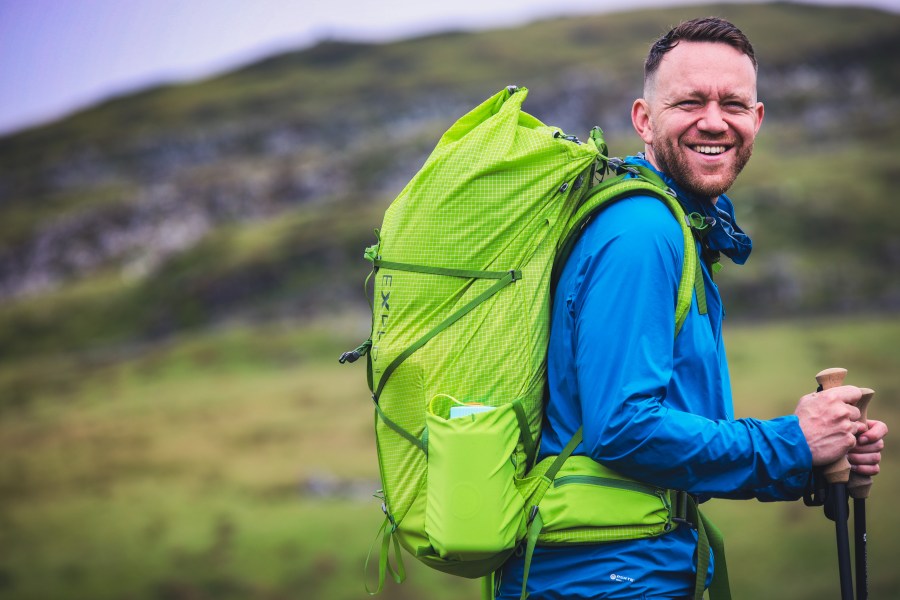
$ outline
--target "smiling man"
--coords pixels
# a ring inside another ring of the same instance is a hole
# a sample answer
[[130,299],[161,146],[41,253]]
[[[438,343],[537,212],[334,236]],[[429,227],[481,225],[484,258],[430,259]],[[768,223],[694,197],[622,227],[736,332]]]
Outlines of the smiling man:
[[[765,113],[756,91],[756,60],[750,41],[732,24],[714,17],[684,22],[654,43],[645,64],[644,97],[633,102],[632,121],[645,146],[643,153],[626,159],[635,168],[650,169],[665,181],[695,225],[696,248],[702,259],[702,303],[695,292],[689,313],[677,333],[673,315],[686,249],[680,226],[663,203],[647,195],[619,199],[588,225],[568,258],[555,291],[548,359],[549,395],[539,458],[558,455],[581,426],[584,439],[573,452],[626,479],[592,478],[616,483],[597,497],[618,536],[601,544],[589,532],[535,548],[526,580],[531,599],[662,598],[698,598],[715,573],[716,556],[698,571],[698,514],[669,505],[668,498],[690,506],[712,497],[796,501],[813,482],[813,467],[828,464],[850,451],[850,462],[860,474],[877,474],[887,426],[877,421],[858,422],[860,389],[846,385],[800,398],[794,414],[768,420],[734,418],[729,374],[722,334],[723,306],[712,276],[720,254],[741,265],[749,257],[751,242],[737,224],[727,191],[749,159]],[[632,512],[648,489],[657,493],[679,526],[660,532],[622,533],[638,522]],[[521,554],[509,560],[499,575],[498,598],[520,597],[526,560]],[[583,523],[582,533],[598,524]]]
[[[698,23],[709,28],[721,27],[725,36],[723,42],[678,40],[679,30],[675,30],[655,45],[645,65],[644,97],[635,101],[631,112],[634,127],[646,145],[646,157],[658,170],[671,176],[687,193],[714,201],[728,189],[751,157],[754,139],[763,120],[764,108],[756,97],[756,62],[749,41],[737,30],[730,32],[722,22],[707,19]],[[686,24],[681,30],[688,31]]]

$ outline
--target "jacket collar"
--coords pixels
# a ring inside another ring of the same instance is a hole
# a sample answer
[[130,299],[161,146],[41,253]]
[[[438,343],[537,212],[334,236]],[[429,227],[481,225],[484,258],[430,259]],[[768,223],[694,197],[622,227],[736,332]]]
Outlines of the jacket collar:
[[678,200],[687,214],[698,213],[705,217],[712,217],[713,223],[704,239],[710,248],[726,255],[736,264],[744,264],[750,255],[752,248],[751,238],[737,225],[733,203],[725,194],[720,195],[715,204],[685,192],[672,178],[656,169],[650,162],[646,160],[643,153],[626,158],[626,163],[638,164],[649,168],[661,176],[666,183],[676,192]]

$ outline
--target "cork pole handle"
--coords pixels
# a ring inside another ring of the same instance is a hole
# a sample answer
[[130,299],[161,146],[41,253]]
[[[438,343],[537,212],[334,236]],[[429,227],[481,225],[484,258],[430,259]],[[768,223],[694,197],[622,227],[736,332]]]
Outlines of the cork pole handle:
[[[830,484],[843,483],[847,483],[850,475],[850,465],[846,456],[844,456],[824,468],[823,473],[826,479]],[[831,368],[822,371],[816,375],[816,379],[822,391],[841,386],[847,374],[847,370],[842,368]]]
[[[848,490],[851,496],[856,499],[861,499],[868,498],[872,483],[871,476],[859,474],[851,471],[848,486]],[[861,412],[860,421],[867,422],[867,409],[869,404],[875,393],[874,390],[867,388],[861,388],[862,396],[857,406]]]

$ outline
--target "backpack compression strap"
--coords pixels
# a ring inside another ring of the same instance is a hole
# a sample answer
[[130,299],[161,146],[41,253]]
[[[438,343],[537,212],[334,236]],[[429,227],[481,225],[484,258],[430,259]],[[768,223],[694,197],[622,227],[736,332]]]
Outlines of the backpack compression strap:
[[373,262],[376,268],[382,267],[390,269],[433,274],[472,279],[491,279],[496,281],[493,285],[452,314],[398,355],[386,368],[379,379],[379,383],[372,396],[376,411],[381,419],[390,427],[414,445],[425,451],[425,443],[387,417],[380,407],[379,400],[381,393],[391,374],[411,355],[434,337],[449,327],[479,305],[508,285],[522,278],[522,272],[517,270],[501,271],[471,271],[383,261],[374,257]]

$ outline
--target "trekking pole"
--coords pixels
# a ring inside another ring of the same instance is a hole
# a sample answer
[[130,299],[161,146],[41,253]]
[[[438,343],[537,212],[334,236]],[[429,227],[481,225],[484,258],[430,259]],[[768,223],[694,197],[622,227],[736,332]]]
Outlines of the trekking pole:
[[[872,483],[872,477],[851,472],[847,487],[850,494],[853,498],[854,512],[854,543],[856,574],[856,590],[857,600],[867,600],[868,596],[867,534],[865,501],[869,494]],[[861,411],[860,422],[867,423],[867,407],[874,394],[873,390],[866,388],[861,389],[863,394],[857,406]]]
[[[841,593],[841,600],[853,600],[853,585],[849,552],[847,483],[850,475],[850,465],[845,455],[842,458],[825,467],[823,473],[829,485],[829,491],[828,495],[833,501],[837,544],[837,548]],[[847,372],[844,368],[831,368],[820,372],[815,377],[819,385],[818,392],[842,385]]]

